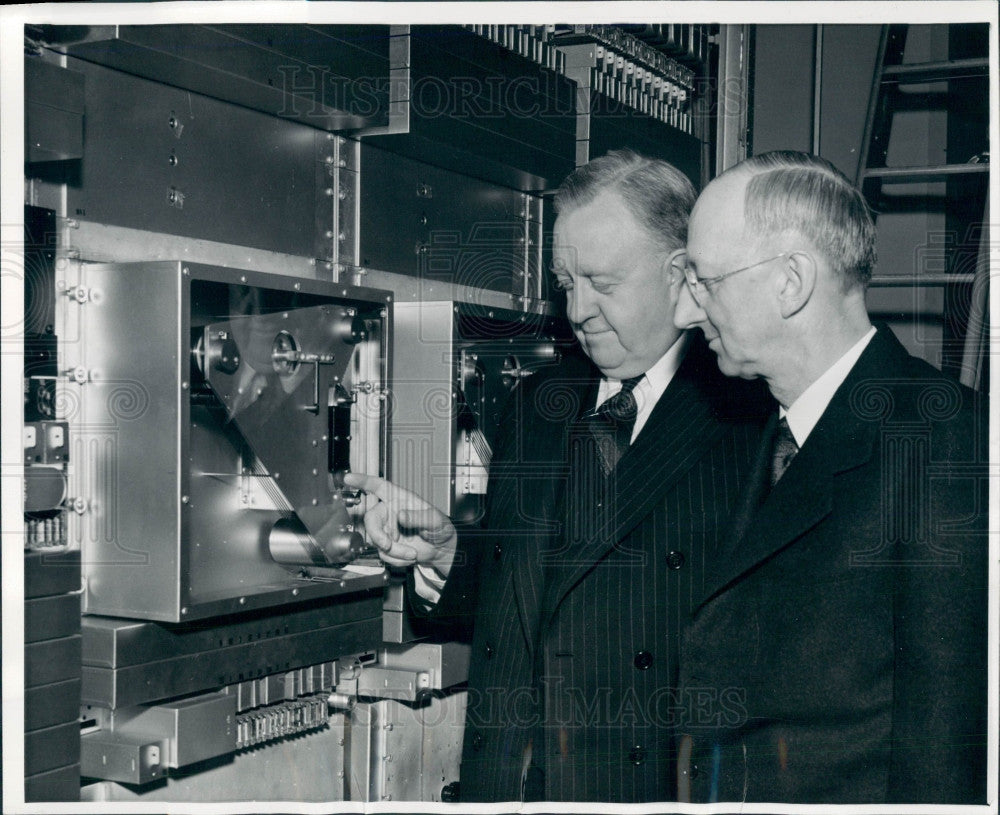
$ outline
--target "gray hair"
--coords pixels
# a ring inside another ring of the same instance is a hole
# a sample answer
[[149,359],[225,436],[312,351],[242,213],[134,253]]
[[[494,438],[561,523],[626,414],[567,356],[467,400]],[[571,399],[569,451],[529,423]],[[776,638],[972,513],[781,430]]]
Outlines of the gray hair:
[[642,156],[630,150],[614,150],[578,168],[565,179],[555,195],[554,206],[556,213],[565,213],[591,202],[604,192],[614,192],[620,196],[633,216],[655,242],[669,251],[684,247],[687,239],[688,219],[696,197],[695,189],[689,179],[674,166],[665,161]]
[[792,151],[774,151],[752,156],[726,172],[750,175],[744,198],[745,234],[759,240],[792,230],[810,239],[842,277],[845,290],[859,286],[865,289],[870,281],[876,260],[874,221],[867,203],[858,189],[831,163],[814,155]]

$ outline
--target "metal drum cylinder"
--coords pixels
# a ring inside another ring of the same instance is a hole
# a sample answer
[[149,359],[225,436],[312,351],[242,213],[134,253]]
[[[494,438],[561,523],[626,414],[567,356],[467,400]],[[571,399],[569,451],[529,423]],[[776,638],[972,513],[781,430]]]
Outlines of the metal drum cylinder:
[[327,528],[320,530],[320,538],[314,537],[297,517],[282,518],[273,525],[269,537],[269,550],[272,558],[277,562],[289,565],[305,565],[330,566],[347,563],[355,558],[365,544],[360,533],[344,529],[333,530],[328,534],[323,534]]

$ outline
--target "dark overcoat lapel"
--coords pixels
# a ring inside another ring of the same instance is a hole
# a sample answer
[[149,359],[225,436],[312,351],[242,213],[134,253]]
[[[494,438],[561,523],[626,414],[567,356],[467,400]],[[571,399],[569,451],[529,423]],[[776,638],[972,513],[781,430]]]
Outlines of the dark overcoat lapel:
[[[691,801],[774,801],[791,803],[970,802],[985,800],[986,623],[986,522],[982,487],[972,478],[944,476],[950,472],[987,471],[978,397],[907,354],[886,326],[880,327],[781,479],[750,518],[755,499],[747,495],[714,564],[709,561],[704,588],[684,637],[680,655],[679,698],[706,692],[735,693],[737,714],[704,723],[694,718],[682,726],[685,749],[677,774],[690,784]],[[767,472],[769,456],[762,444],[753,481]]]
[[781,479],[758,507],[761,489],[766,492],[770,471],[770,451],[777,414],[770,420],[757,456],[750,486],[744,494],[720,553],[710,566],[700,606],[732,582],[794,541],[821,521],[833,510],[832,477],[866,463],[875,452],[878,424],[863,417],[857,406],[858,386],[882,374],[889,349],[886,337],[876,334],[834,396],[823,415]]

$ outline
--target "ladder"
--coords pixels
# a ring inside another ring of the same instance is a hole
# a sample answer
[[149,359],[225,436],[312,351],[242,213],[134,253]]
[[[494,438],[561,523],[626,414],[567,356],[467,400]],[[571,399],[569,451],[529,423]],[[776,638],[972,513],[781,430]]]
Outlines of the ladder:
[[[985,386],[988,354],[988,323],[987,300],[989,272],[988,197],[989,159],[987,151],[989,126],[969,128],[962,106],[955,104],[953,95],[961,82],[989,82],[988,40],[956,25],[949,27],[949,60],[904,64],[903,59],[909,24],[883,25],[855,182],[865,196],[875,216],[890,209],[926,210],[943,205],[949,231],[954,231],[958,238],[946,242],[943,270],[931,273],[914,270],[873,276],[872,286],[945,286],[943,368],[949,368],[948,344],[961,347],[961,358],[951,361],[962,383],[977,389]],[[948,141],[945,164],[913,166],[886,166],[894,114],[906,110],[939,108],[944,100],[947,115]],[[920,184],[945,181],[945,198],[921,194],[895,196],[883,190],[885,185]],[[905,87],[934,82],[948,82],[949,94],[904,92]],[[988,93],[963,95],[973,107],[979,98],[988,107]]]

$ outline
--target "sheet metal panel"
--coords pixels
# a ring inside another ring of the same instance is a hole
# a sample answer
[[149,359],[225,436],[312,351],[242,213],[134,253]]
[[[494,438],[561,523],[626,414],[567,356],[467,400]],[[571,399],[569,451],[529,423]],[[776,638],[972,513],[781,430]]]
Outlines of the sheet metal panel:
[[81,649],[81,635],[65,637],[24,645],[24,665],[25,689],[80,677]]
[[27,600],[24,605],[24,620],[25,642],[28,643],[80,634],[80,595],[75,593]]
[[79,183],[66,185],[67,215],[101,223],[228,243],[309,257],[313,257],[317,141],[327,135],[303,125],[71,58],[68,63],[86,77],[86,125]]
[[240,618],[224,618],[209,624],[196,623],[180,626],[164,625],[159,623],[86,615],[83,620],[83,663],[87,666],[112,669],[136,666],[163,660],[195,655],[235,647],[249,646],[283,636],[290,636],[380,616],[382,605],[382,590],[370,590],[335,601],[321,601],[245,615]]
[[110,669],[84,666],[82,670],[82,695],[84,703],[113,708],[125,707],[215,688],[324,661],[331,661],[368,650],[381,641],[382,621],[380,612],[378,617],[281,637],[129,667]]
[[455,26],[411,26],[409,35],[408,96],[408,132],[369,137],[373,144],[409,157],[520,190],[538,192],[555,186],[573,167],[576,119],[573,81],[518,54]]
[[619,149],[626,146],[648,156],[663,159],[671,163],[687,176],[697,189],[701,187],[701,155],[702,145],[698,138],[651,117],[645,115],[614,101],[602,93],[591,93],[591,110],[589,118],[589,152],[584,160],[592,160],[614,149]]
[[[472,178],[383,150],[362,141],[360,215],[361,221],[360,266],[418,277],[430,287],[439,282],[507,292],[513,291],[515,270],[519,268],[524,232],[524,198],[516,190]],[[423,299],[437,299],[432,295]]]
[[63,681],[27,689],[25,693],[25,715],[24,730],[28,731],[51,727],[71,721],[78,722],[80,711],[80,691],[81,683],[79,678]]
[[109,26],[93,28],[84,42],[71,45],[66,50],[75,56],[184,89],[205,94],[266,113],[333,130],[347,129],[384,121],[386,89],[374,80],[387,74],[388,43],[386,26],[329,26],[224,24],[207,26],[191,25]]
[[82,800],[90,802],[114,801],[163,802],[308,801],[317,803],[344,800],[344,714],[331,716],[328,728],[232,755],[231,760],[204,763],[190,770],[173,770],[163,783],[139,787],[108,782],[87,785],[82,790]]
[[51,553],[40,551],[25,552],[24,562],[25,599],[56,595],[79,590],[81,586],[80,551],[70,551],[58,553]]
[[25,802],[80,801],[80,764],[76,763],[53,770],[25,777]]
[[25,111],[26,161],[33,162],[77,159],[82,155],[84,122],[84,79],[80,74],[36,58],[25,57]]
[[[85,612],[175,622],[368,589],[385,582],[381,566],[335,573],[336,580],[319,580],[276,562],[267,551],[267,535],[285,506],[263,501],[265,489],[277,492],[278,467],[262,473],[245,449],[251,443],[194,399],[193,332],[234,315],[259,314],[261,320],[279,320],[300,308],[349,305],[378,324],[388,319],[389,295],[379,291],[194,264],[160,262],[128,265],[84,265],[78,285],[87,293],[82,302],[65,302],[65,326],[78,321],[81,339],[66,342],[62,358],[81,375],[64,389],[78,420],[72,424],[73,495],[86,497],[85,513],[73,517],[69,539],[83,546],[86,583]],[[272,410],[271,433],[282,434],[282,411],[314,419],[311,433],[284,436],[290,456],[280,468],[293,482],[296,470],[328,491],[320,440],[327,442],[326,389],[321,387],[322,403],[309,412],[302,410],[305,390],[313,402],[309,365],[289,392],[271,369],[269,338],[267,360],[246,358],[239,369],[251,373],[258,398],[249,396],[247,416],[261,405]],[[379,330],[373,326],[365,340],[338,339],[337,353],[345,361],[358,353],[380,355]],[[304,454],[296,460],[295,449],[314,451],[320,456],[309,465]]]
[[26,775],[32,775],[61,767],[78,763],[80,758],[79,721],[75,720],[55,726],[24,733],[24,762]]

